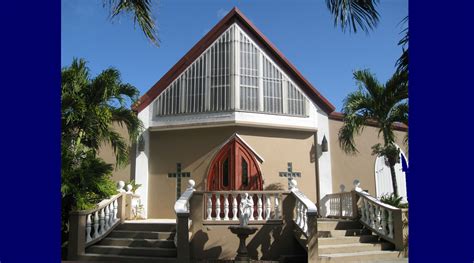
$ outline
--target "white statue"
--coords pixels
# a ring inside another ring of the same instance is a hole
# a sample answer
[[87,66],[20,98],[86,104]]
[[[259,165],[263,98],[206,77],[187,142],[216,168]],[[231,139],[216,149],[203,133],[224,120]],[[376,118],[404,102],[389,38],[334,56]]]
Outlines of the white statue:
[[253,208],[254,204],[253,199],[250,197],[249,197],[248,193],[245,193],[244,197],[241,199],[240,206],[240,216],[239,220],[240,222],[240,226],[247,226],[250,216],[251,212],[251,208]]

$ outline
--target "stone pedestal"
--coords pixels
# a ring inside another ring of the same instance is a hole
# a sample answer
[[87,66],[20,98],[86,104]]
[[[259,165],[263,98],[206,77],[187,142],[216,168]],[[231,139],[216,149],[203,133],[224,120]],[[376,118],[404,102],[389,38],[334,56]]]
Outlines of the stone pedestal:
[[238,236],[240,240],[239,247],[237,251],[237,255],[235,258],[235,262],[251,262],[251,258],[248,256],[248,252],[245,241],[248,236],[255,233],[258,229],[257,227],[241,226],[229,226],[230,231]]

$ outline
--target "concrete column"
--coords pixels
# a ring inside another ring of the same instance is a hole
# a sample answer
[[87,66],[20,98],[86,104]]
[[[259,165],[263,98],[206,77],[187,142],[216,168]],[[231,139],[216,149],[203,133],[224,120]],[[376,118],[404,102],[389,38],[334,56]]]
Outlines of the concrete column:
[[314,263],[318,262],[318,238],[317,231],[318,233],[317,226],[317,213],[315,213],[307,212],[308,235],[307,240],[307,244],[308,248],[307,252],[308,256],[308,262],[310,263]]
[[353,219],[357,219],[359,215],[358,214],[358,205],[357,205],[359,198],[356,191],[354,190],[351,191],[352,209],[352,217]]
[[177,256],[178,262],[183,263],[190,262],[190,256],[189,233],[189,226],[188,222],[189,218],[189,213],[180,213],[178,214],[177,215],[177,224],[176,228],[177,242],[176,247],[177,245]]
[[72,213],[69,218],[69,222],[70,230],[69,234],[68,255],[68,260],[77,260],[79,256],[85,254],[85,245],[86,237],[85,233],[86,223],[86,215],[76,213]]

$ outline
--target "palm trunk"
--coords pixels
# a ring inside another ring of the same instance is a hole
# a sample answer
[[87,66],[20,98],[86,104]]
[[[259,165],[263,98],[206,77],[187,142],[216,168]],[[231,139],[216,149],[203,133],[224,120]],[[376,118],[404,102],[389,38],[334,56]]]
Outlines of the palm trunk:
[[392,184],[395,197],[398,197],[399,196],[398,191],[398,187],[396,178],[396,174],[395,170],[394,165],[390,165],[390,169],[392,181]]

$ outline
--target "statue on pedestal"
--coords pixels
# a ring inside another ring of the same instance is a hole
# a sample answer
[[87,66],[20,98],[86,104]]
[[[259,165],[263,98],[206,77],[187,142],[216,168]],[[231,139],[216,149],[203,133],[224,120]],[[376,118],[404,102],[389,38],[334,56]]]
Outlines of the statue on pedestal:
[[240,222],[240,226],[247,226],[251,213],[252,209],[254,205],[253,199],[250,197],[249,197],[248,193],[245,193],[244,197],[241,199],[240,206],[240,216],[239,220]]

